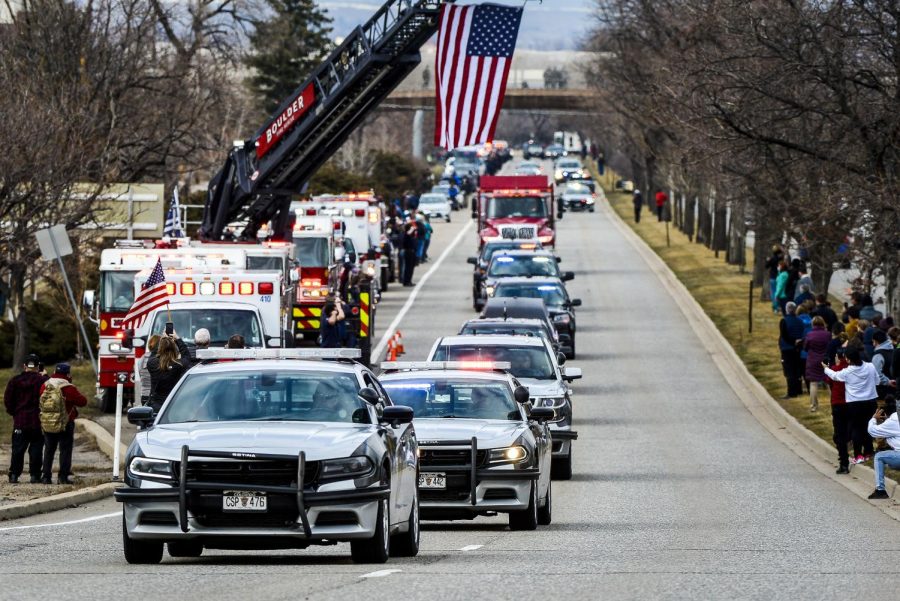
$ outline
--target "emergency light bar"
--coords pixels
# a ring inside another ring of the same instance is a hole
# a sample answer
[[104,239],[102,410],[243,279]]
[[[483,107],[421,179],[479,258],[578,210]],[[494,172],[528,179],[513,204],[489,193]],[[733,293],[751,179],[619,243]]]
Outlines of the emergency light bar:
[[360,349],[352,348],[319,349],[313,348],[272,348],[230,349],[222,348],[220,349],[197,349],[197,358],[201,360],[234,359],[358,359],[362,356]]
[[475,360],[473,361],[445,361],[383,362],[379,365],[383,371],[426,370],[486,370],[505,371],[511,369],[511,362],[480,361]]

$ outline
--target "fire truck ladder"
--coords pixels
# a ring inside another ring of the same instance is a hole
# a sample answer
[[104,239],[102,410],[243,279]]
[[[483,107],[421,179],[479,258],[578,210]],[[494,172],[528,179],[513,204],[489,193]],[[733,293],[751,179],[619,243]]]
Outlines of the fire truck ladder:
[[[251,138],[233,148],[220,172],[211,181],[200,234],[203,239],[221,240],[228,223],[247,220],[247,225],[239,237],[254,240],[260,227],[271,219],[276,238],[281,237],[289,226],[289,206],[292,195],[298,193],[314,172],[337,150],[350,134],[421,61],[420,48],[437,30],[440,4],[451,0],[387,0],[369,21],[355,29],[278,109],[268,123]],[[309,110],[287,131],[274,148],[257,158],[256,142],[273,122],[311,85],[316,99]]]

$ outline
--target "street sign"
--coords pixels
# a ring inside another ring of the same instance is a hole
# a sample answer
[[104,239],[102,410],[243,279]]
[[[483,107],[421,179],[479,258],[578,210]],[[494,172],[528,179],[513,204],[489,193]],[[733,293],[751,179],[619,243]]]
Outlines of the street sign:
[[72,254],[73,250],[67,233],[64,225],[60,224],[42,230],[38,230],[35,234],[44,260],[49,261]]

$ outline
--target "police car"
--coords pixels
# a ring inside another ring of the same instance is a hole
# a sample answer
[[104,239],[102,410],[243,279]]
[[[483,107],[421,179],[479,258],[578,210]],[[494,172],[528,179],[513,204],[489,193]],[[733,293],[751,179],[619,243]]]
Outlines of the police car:
[[393,400],[412,407],[416,415],[415,424],[420,441],[419,495],[423,519],[472,519],[479,515],[509,514],[509,525],[512,530],[531,530],[551,522],[552,514],[551,479],[551,433],[546,423],[555,414],[550,408],[530,406],[528,390],[506,371],[510,363],[452,362],[399,362],[381,363],[384,374],[380,380]]
[[547,407],[553,409],[554,415],[549,421],[552,437],[553,478],[566,480],[572,476],[572,444],[578,434],[572,430],[572,410],[571,393],[568,383],[582,377],[581,368],[561,367],[559,357],[555,354],[549,341],[543,337],[499,335],[478,336],[448,336],[437,339],[429,354],[428,361],[490,361],[511,363],[510,374],[528,389],[531,404],[536,407]]
[[559,268],[559,259],[551,251],[543,250],[503,250],[494,253],[484,274],[480,281],[479,297],[474,300],[473,305],[482,307],[488,298],[493,295],[498,281],[509,277],[544,278],[557,278],[563,282],[572,280],[576,275],[571,271],[562,272]]
[[[159,563],[165,543],[172,557],[197,557],[206,549],[280,549],[349,542],[353,561],[380,564],[391,555],[414,556],[419,546],[419,512],[416,486],[417,446],[410,407],[395,406],[369,369],[350,360],[359,357],[358,349],[223,349],[198,351],[198,359],[220,361],[195,366],[181,380],[156,416],[149,407],[132,408],[127,419],[141,428],[127,452],[125,486],[114,491],[116,499],[123,503],[123,537],[125,558],[130,563]],[[330,361],[295,360],[316,358]]]

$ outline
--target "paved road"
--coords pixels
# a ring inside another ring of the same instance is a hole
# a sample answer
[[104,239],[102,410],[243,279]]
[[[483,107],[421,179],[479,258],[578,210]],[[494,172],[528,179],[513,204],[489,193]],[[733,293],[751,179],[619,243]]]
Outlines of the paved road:
[[[560,227],[562,266],[578,273],[570,291],[585,302],[579,311],[578,358],[571,364],[583,367],[586,378],[576,383],[575,422],[578,432],[573,481],[554,483],[554,524],[533,533],[509,532],[502,518],[425,526],[420,556],[379,566],[352,565],[346,546],[274,553],[210,552],[198,560],[166,560],[157,567],[132,567],[122,560],[117,504],[109,502],[0,525],[0,599],[108,599],[139,595],[142,601],[177,598],[250,600],[280,598],[339,599],[543,599],[565,595],[568,599],[653,598],[716,599],[791,599],[888,598],[895,597],[900,525],[805,464],[766,432],[741,405],[646,265],[613,226],[611,214],[603,208],[594,214],[567,215]],[[470,315],[468,256],[476,241],[471,229],[424,286],[402,323],[409,359],[424,358],[435,335],[453,332]],[[462,213],[452,225],[437,224],[437,236],[443,246],[465,225]],[[384,307],[395,315],[403,303],[388,296]],[[100,516],[98,520],[55,526],[42,524]]]

